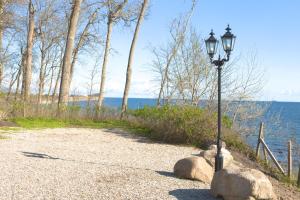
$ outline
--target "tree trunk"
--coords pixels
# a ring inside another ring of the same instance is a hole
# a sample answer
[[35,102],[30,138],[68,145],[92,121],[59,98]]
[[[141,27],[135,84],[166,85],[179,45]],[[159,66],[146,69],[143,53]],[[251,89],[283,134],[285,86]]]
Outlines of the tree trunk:
[[122,119],[127,109],[128,97],[131,82],[132,70],[132,65],[134,54],[136,43],[138,36],[141,24],[144,18],[145,12],[148,4],[148,0],[144,0],[142,6],[140,13],[135,30],[131,46],[129,54],[128,64],[127,67],[126,80],[123,97],[121,117]]
[[44,88],[44,84],[45,78],[44,74],[45,68],[45,55],[44,46],[42,43],[42,49],[40,53],[41,53],[41,62],[39,77],[39,83],[38,100],[38,111],[39,113],[39,109],[41,102],[42,104],[42,96]]
[[73,4],[72,11],[70,18],[70,22],[69,25],[67,38],[65,51],[63,60],[62,71],[61,81],[59,97],[58,106],[58,112],[60,113],[68,101],[70,87],[70,83],[71,63],[72,55],[74,46],[74,42],[76,33],[77,25],[80,12],[80,8],[82,0],[73,0]]
[[80,49],[83,45],[86,40],[90,26],[93,24],[96,19],[97,15],[97,9],[89,18],[89,20],[84,29],[81,35],[80,36],[79,40],[73,52],[73,57],[71,65],[71,69],[70,82],[69,84],[70,86],[72,81],[74,70],[75,65],[78,58],[78,54]]
[[24,82],[24,103],[23,116],[26,116],[26,108],[30,95],[30,88],[32,76],[32,50],[33,46],[34,28],[34,10],[33,5],[31,0],[29,2],[28,8],[29,14],[29,22],[27,40],[27,45],[26,62],[26,66],[24,72],[25,72],[23,76]]
[[16,101],[18,97],[20,84],[20,80],[22,72],[22,65],[21,65],[18,72],[17,79],[17,83],[15,93],[15,99],[14,97],[15,101]]
[[102,107],[104,96],[104,91],[106,76],[106,71],[108,59],[108,55],[110,50],[110,43],[111,35],[113,24],[112,18],[109,15],[107,26],[107,32],[105,48],[104,56],[103,60],[101,76],[100,85],[100,89],[98,101],[98,107],[99,109]]
[[51,99],[52,103],[52,105],[55,101],[55,98],[57,91],[59,83],[61,77],[62,69],[62,64],[59,69],[58,74],[56,78],[56,80],[54,88],[52,95],[52,101]]
[[104,98],[104,94],[106,75],[106,71],[108,59],[108,57],[110,49],[110,43],[111,35],[113,24],[115,21],[119,16],[124,7],[128,2],[128,0],[124,0],[123,2],[119,4],[115,10],[111,10],[111,8],[108,8],[109,11],[108,14],[107,31],[105,49],[104,56],[102,66],[101,78],[100,83],[100,88],[97,106],[99,110],[102,106]]
[[13,86],[17,80],[19,72],[19,70],[18,70],[12,74],[11,77],[9,86],[6,99],[8,101],[10,97],[12,90]]
[[21,69],[22,73],[22,79],[21,92],[21,96],[22,100],[24,98],[24,94],[25,82],[24,76],[26,72],[25,73],[26,67],[26,54],[27,50],[24,51],[26,52],[22,53]]
[[50,96],[50,95],[52,88],[54,76],[54,69],[52,65],[51,72],[51,76],[50,80],[49,87],[47,95],[46,104],[48,104]]
[[59,85],[61,78],[62,68],[63,60],[64,48],[62,47],[61,46],[60,53],[61,51],[60,56],[60,66],[59,64],[58,72],[56,78],[55,83],[52,94],[51,101],[52,105],[54,103],[56,99],[55,100],[56,95]]
[[160,87],[157,100],[157,106],[160,106],[160,103],[163,93],[166,82],[168,80],[169,68],[171,64],[171,60],[172,62],[174,55],[175,57],[175,51],[173,51],[167,61],[167,64],[165,70],[164,70],[162,79],[160,85]]

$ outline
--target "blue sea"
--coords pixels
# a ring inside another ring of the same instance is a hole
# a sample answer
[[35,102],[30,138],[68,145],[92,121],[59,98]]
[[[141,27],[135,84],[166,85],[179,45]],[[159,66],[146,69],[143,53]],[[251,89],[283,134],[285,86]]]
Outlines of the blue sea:
[[[252,122],[248,124],[253,128],[249,135],[245,136],[244,137],[247,143],[254,148],[256,148],[257,139],[258,135],[260,122],[263,121],[265,125],[264,130],[265,140],[267,144],[276,157],[283,166],[286,166],[287,162],[287,157],[288,141],[291,140],[293,141],[293,153],[294,165],[298,167],[300,163],[300,102],[275,102],[254,102],[261,106],[265,106],[265,111],[262,117],[251,121]],[[145,106],[156,106],[156,99],[138,98],[129,98],[128,103],[129,109],[139,109]],[[104,105],[108,107],[115,108],[120,108],[122,103],[122,98],[104,98]],[[85,106],[87,102],[80,102],[81,106]],[[296,144],[299,144],[298,148]]]

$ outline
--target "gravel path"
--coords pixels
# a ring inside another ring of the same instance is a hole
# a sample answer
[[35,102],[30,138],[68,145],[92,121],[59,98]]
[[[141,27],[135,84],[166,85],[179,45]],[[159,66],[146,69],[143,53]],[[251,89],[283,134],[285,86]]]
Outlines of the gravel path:
[[199,150],[189,147],[182,147],[170,145],[153,143],[146,139],[130,135],[118,130],[105,130],[68,128],[69,129],[54,129],[17,131],[8,135],[9,139],[0,140],[0,199],[6,200],[13,199],[23,200],[32,199],[36,200],[43,199],[111,199],[163,199],[196,200],[214,200],[209,193],[209,186],[199,182],[175,178],[172,173],[172,168],[177,160],[200,152]]

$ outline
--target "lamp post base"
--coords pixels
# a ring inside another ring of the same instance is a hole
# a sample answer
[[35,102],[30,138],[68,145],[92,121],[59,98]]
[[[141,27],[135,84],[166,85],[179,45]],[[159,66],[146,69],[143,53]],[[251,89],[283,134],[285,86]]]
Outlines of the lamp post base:
[[218,152],[215,158],[215,172],[219,171],[219,170],[223,169],[223,158],[222,154],[218,154]]

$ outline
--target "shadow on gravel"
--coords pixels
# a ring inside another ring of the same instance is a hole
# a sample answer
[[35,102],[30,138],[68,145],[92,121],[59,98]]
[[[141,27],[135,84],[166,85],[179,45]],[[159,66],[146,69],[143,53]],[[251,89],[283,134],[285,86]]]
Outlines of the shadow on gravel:
[[123,130],[115,128],[111,128],[109,129],[105,129],[103,130],[104,132],[113,133],[124,138],[134,139],[136,142],[143,143],[153,144],[154,143],[160,143],[162,142],[154,141],[153,141],[145,137],[136,135],[132,133],[129,133]]
[[31,152],[22,152],[23,155],[27,157],[37,158],[50,159],[56,160],[57,159],[61,159],[59,158],[53,157],[46,154],[37,153]]
[[8,121],[0,121],[0,127],[18,127],[20,126],[16,124],[16,123]]
[[49,155],[45,154],[38,153],[32,152],[24,152],[22,151],[23,156],[33,158],[38,158],[47,159],[58,160],[68,162],[86,163],[87,164],[100,165],[108,167],[117,167],[130,169],[137,170],[153,171],[152,169],[144,168],[135,167],[129,166],[125,166],[117,164],[113,164],[98,162],[86,161],[70,159],[66,159],[57,157],[53,157]]
[[157,173],[163,176],[176,178],[177,177],[173,174],[175,173],[164,171],[154,171]]
[[169,192],[169,195],[173,196],[179,200],[217,200],[217,198],[215,198],[210,194],[209,189],[177,189]]

